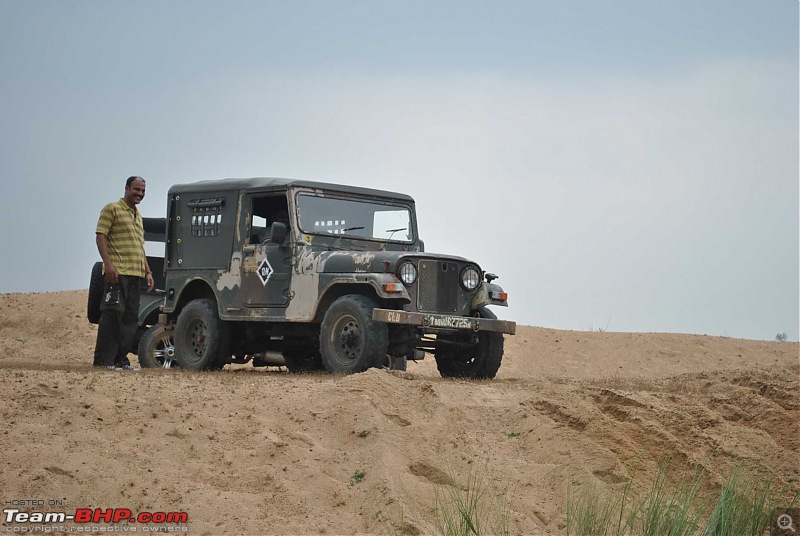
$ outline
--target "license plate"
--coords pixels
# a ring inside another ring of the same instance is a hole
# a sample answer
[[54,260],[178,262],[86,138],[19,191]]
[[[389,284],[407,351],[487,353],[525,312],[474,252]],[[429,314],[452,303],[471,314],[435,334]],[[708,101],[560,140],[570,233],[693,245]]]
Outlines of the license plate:
[[470,317],[441,316],[430,316],[428,318],[430,327],[438,327],[460,329],[467,329],[471,328]]

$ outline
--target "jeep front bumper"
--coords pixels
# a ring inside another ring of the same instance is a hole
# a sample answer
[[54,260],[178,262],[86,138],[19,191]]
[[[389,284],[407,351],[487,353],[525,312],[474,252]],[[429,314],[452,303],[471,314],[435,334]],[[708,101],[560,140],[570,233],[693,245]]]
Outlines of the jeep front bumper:
[[420,326],[424,328],[442,329],[470,330],[475,332],[486,331],[498,332],[515,335],[516,324],[512,321],[484,318],[410,312],[377,308],[373,310],[372,319],[378,321],[386,323]]

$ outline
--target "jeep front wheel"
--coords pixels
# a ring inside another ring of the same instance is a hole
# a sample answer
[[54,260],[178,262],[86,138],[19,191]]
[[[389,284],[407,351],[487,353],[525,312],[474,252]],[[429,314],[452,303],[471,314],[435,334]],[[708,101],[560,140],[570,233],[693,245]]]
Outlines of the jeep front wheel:
[[157,324],[152,326],[145,332],[140,341],[138,347],[138,357],[140,366],[144,368],[158,368],[156,367],[171,368],[177,366],[172,332],[167,330],[162,324]]
[[372,299],[357,295],[349,295],[338,298],[330,307],[323,318],[320,335],[320,350],[323,364],[328,372],[349,373],[361,372],[369,368],[380,366],[385,359],[388,343],[388,329],[385,323],[372,321],[372,312],[376,305]]
[[[442,377],[481,379],[490,379],[494,378],[501,364],[504,351],[504,341],[502,333],[484,331],[477,334],[477,343],[471,346],[466,346],[472,335],[466,332],[454,334],[441,334],[437,336],[437,340],[445,344],[435,351],[435,358],[438,369]],[[495,314],[483,307],[478,310],[480,317],[485,318],[496,319]],[[447,342],[454,343],[448,346]]]
[[188,303],[179,314],[175,327],[174,339],[175,347],[175,357],[179,367],[194,370],[217,370],[222,368],[230,357],[230,330],[228,324],[220,319],[216,304],[213,300],[205,299],[197,299]]

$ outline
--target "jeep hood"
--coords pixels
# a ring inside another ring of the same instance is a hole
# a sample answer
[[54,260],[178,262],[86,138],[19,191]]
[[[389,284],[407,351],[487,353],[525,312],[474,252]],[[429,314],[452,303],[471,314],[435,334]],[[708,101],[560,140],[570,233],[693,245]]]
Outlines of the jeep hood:
[[332,251],[319,253],[320,262],[316,271],[326,273],[377,273],[394,272],[402,259],[428,259],[477,264],[463,257],[425,252],[375,251]]

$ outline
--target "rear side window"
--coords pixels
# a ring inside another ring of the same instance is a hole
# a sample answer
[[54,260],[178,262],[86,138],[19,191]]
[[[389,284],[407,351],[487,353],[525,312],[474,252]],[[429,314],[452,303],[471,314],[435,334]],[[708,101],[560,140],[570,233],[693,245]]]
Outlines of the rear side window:
[[187,204],[191,211],[191,235],[197,237],[211,237],[219,235],[222,223],[222,209],[225,202],[225,198],[216,198],[214,199],[197,199],[191,200]]

